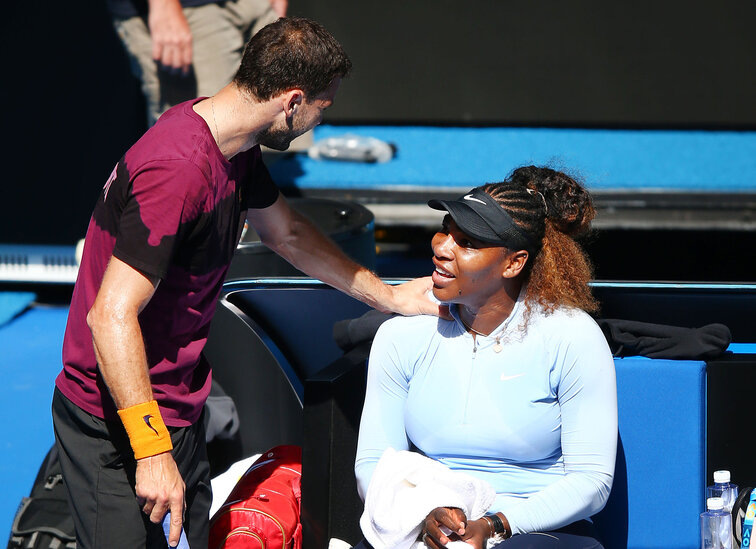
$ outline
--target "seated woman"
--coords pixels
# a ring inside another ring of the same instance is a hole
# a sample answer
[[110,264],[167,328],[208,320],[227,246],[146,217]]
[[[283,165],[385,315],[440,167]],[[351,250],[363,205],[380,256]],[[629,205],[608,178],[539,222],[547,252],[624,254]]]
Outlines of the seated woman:
[[588,286],[592,273],[588,260],[573,238],[585,232],[595,213],[589,193],[571,177],[555,170],[530,166],[516,169],[506,181],[479,187],[454,201],[431,200],[430,207],[447,212],[442,229],[432,238],[434,296],[449,305],[453,321],[424,316],[394,318],[382,324],[374,340],[369,361],[367,393],[361,421],[355,470],[360,494],[364,500],[376,465],[387,448],[414,451],[491,484],[497,495],[487,514],[477,520],[469,520],[459,508],[438,507],[430,512],[422,525],[423,542],[434,549],[460,539],[479,549],[492,537],[500,548],[535,547],[602,547],[588,518],[603,508],[612,486],[617,438],[617,413],[614,363],[604,336],[589,314],[597,308]]

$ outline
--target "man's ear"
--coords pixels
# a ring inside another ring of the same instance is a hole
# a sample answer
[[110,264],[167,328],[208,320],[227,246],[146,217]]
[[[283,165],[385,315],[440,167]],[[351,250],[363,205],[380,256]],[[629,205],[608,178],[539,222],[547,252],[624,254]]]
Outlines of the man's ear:
[[520,274],[524,268],[529,258],[529,253],[525,250],[520,250],[518,251],[512,252],[508,258],[508,262],[505,267],[502,274],[503,278],[514,278]]
[[283,100],[283,107],[286,117],[289,118],[297,111],[304,102],[304,92],[300,89],[295,88],[284,93],[282,98]]

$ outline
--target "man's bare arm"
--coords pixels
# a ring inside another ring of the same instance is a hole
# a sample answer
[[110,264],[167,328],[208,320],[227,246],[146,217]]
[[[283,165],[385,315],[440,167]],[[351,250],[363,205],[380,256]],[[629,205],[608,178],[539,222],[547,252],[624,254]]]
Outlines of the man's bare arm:
[[[99,368],[117,408],[121,410],[153,400],[153,395],[143,338],[138,320],[138,316],[154,294],[159,281],[143,274],[113,256],[110,261],[94,303],[87,316],[87,321],[92,333],[95,352]],[[145,514],[149,515],[152,522],[160,522],[167,511],[171,510],[170,542],[177,544],[180,536],[184,506],[184,483],[170,452],[164,452],[137,460],[136,481],[136,493]]]
[[320,280],[377,309],[388,312],[396,312],[407,315],[423,314],[442,315],[446,316],[445,309],[428,299],[427,292],[433,287],[430,277],[420,278],[398,286],[390,286],[384,283],[371,271],[352,260],[311,222],[290,207],[283,196],[279,196],[278,200],[269,208],[248,210],[247,217],[260,236],[263,243],[307,275]]

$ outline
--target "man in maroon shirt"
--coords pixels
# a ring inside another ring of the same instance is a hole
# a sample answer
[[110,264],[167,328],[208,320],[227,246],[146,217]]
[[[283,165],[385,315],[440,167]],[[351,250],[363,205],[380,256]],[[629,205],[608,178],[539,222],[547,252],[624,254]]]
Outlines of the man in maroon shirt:
[[273,183],[261,159],[260,145],[285,151],[293,139],[320,123],[323,111],[332,104],[341,79],[350,72],[351,63],[336,40],[317,23],[297,18],[283,18],[259,31],[248,43],[236,79],[214,96],[181,103],[167,112],[117,163],[96,204],[89,226],[63,345],[63,368],[57,379],[53,405],[55,431],[80,549],[166,547],[160,521],[171,512],[169,545],[176,546],[183,526],[193,548],[207,547],[207,524],[211,495],[201,413],[211,385],[210,367],[201,355],[219,294],[246,217],[267,245],[299,269],[379,309],[407,314],[439,314],[439,308],[424,297],[431,280],[422,278],[398,287],[385,286],[372,272],[348,259],[342,251],[302,216],[292,210]]

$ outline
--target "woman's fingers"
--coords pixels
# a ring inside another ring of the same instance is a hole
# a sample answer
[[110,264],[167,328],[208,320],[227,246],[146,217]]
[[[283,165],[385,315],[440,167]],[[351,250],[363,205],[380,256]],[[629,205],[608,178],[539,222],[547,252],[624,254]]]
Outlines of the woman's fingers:
[[424,539],[426,544],[432,549],[443,548],[451,541],[451,535],[455,534],[460,536],[464,535],[466,523],[466,516],[460,509],[454,508],[439,507],[430,512],[424,521]]

